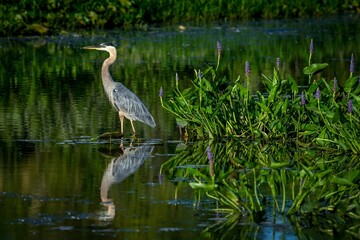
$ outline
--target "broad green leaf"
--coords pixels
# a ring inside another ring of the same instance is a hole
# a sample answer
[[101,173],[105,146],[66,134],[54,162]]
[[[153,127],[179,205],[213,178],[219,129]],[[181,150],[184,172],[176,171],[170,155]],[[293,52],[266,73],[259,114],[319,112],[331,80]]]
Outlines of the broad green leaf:
[[353,185],[353,183],[347,179],[346,178],[342,178],[334,176],[333,176],[331,180],[331,182],[336,183],[342,185]]
[[310,75],[319,73],[328,67],[328,63],[315,63],[308,66],[303,69],[303,73],[307,75]]
[[352,170],[350,170],[350,172],[346,174],[345,178],[350,181],[353,182],[355,181],[353,180],[358,180],[360,177],[360,170],[356,169]]
[[347,79],[344,86],[344,91],[348,93],[351,92],[352,89],[356,82],[357,84],[358,80],[358,77],[353,77],[348,79]]

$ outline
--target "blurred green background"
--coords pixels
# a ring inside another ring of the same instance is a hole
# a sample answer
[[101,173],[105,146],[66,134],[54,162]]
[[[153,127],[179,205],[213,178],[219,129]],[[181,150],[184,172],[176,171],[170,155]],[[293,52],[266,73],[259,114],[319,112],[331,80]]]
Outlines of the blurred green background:
[[335,14],[343,14],[360,13],[360,1],[352,0],[339,1],[335,0],[325,0],[317,1],[313,0],[299,1],[277,0],[273,1],[257,0],[232,0],[228,1],[208,0],[193,1],[189,0],[178,1],[172,0],[93,0],[89,1],[79,0],[48,0],[44,1],[24,0],[15,1],[3,0],[0,5],[0,36],[31,35],[49,35],[61,33],[65,31],[92,30],[96,29],[133,28],[147,29],[150,24],[172,25],[189,23],[196,24],[205,24],[219,20],[227,22],[234,20],[269,19],[297,18],[329,16]]

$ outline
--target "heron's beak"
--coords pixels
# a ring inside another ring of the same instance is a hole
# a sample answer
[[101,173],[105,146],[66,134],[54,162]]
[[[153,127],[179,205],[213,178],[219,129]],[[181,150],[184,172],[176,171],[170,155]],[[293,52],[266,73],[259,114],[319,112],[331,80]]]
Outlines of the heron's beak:
[[84,49],[95,50],[99,50],[99,47],[93,46],[86,46],[82,48]]

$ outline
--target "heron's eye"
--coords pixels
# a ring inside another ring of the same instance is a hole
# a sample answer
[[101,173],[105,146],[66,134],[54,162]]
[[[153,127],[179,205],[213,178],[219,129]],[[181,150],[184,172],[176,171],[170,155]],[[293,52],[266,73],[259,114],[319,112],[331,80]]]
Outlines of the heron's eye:
[[115,90],[114,88],[113,92],[117,92],[116,88]]

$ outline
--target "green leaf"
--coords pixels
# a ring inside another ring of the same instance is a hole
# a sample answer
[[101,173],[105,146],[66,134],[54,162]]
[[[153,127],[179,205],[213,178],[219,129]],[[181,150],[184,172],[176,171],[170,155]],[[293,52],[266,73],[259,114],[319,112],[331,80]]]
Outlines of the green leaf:
[[275,117],[276,116],[283,105],[283,102],[281,101],[279,101],[276,106],[274,113]]
[[273,162],[270,164],[270,168],[276,169],[277,168],[282,168],[289,165],[289,162],[283,162],[279,163],[275,162]]
[[209,183],[211,184],[206,183],[192,182],[189,183],[189,184],[192,189],[202,189],[208,191],[214,190],[216,186],[214,183]]
[[319,73],[328,67],[328,63],[315,63],[308,66],[303,69],[303,73],[307,75],[310,75]]
[[332,121],[333,123],[338,122],[340,121],[342,114],[340,109],[338,108],[337,107],[335,114],[333,116]]
[[332,183],[336,183],[342,185],[353,185],[353,183],[347,179],[334,176],[333,176],[331,180]]
[[345,175],[346,179],[352,182],[354,182],[360,178],[360,170],[356,169],[352,170],[350,170],[350,172]]
[[344,91],[348,93],[351,92],[352,89],[355,84],[356,82],[357,84],[358,78],[359,77],[354,77],[347,79],[344,86]]
[[270,91],[268,98],[268,102],[270,103],[274,101],[275,97],[279,96],[278,95],[277,92],[278,94],[278,89],[279,85],[278,84],[274,84],[271,90]]
[[288,98],[286,98],[284,104],[283,104],[281,109],[283,114],[285,114],[287,111],[289,102]]
[[291,89],[294,95],[296,95],[298,92],[299,91],[297,83],[290,75],[288,78],[288,79],[291,85]]
[[267,113],[271,113],[271,111],[267,106],[262,103],[258,102],[255,103],[260,106],[263,111]]

